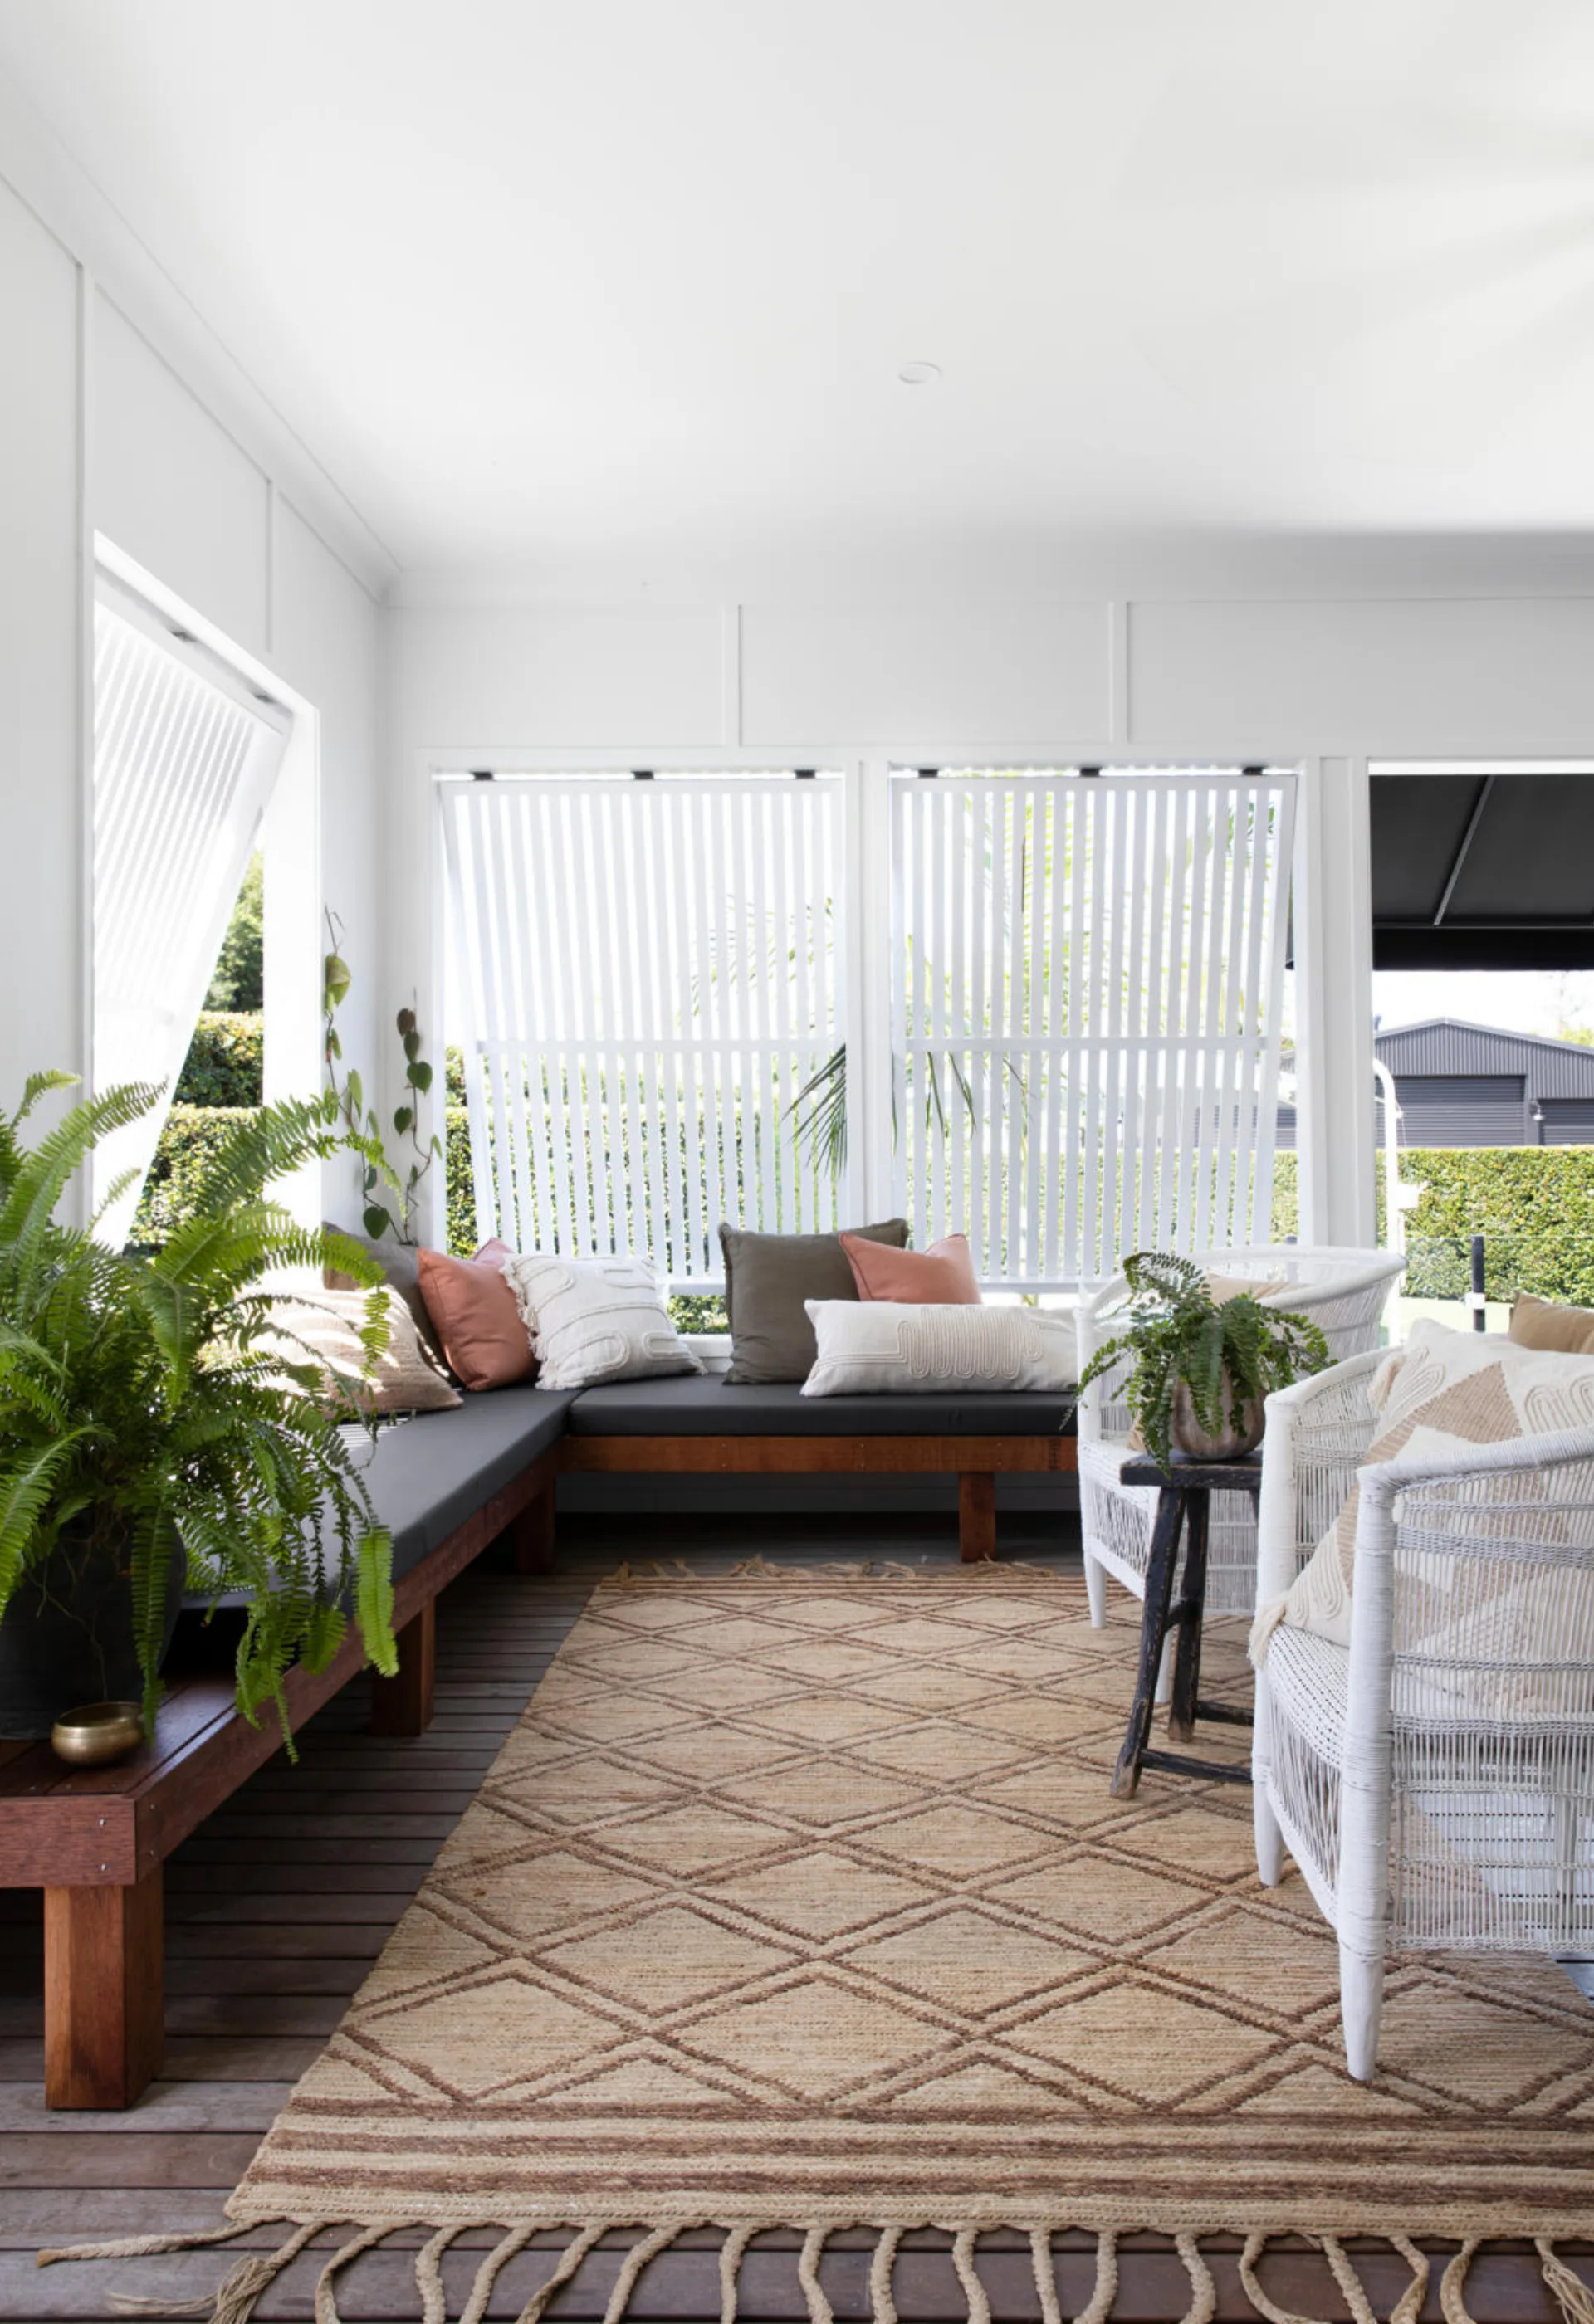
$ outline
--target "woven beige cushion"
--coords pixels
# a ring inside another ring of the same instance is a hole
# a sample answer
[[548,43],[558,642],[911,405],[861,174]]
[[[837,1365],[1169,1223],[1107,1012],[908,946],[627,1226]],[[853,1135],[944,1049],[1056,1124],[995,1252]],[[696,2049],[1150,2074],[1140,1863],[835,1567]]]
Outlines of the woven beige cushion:
[[[425,1412],[457,1407],[463,1399],[425,1352],[407,1305],[399,1292],[389,1288],[375,1293],[325,1290],[302,1297],[282,1297],[273,1302],[273,1313],[281,1328],[263,1344],[274,1342],[282,1358],[298,1364],[317,1360],[324,1371],[329,1399],[346,1400],[363,1411],[383,1414]],[[373,1296],[382,1302],[388,1333],[386,1348],[373,1364],[358,1337]]]
[[[1366,1465],[1382,1464],[1397,1457],[1455,1457],[1467,1448],[1594,1425],[1594,1354],[1580,1356],[1528,1349],[1501,1335],[1459,1332],[1423,1318],[1375,1375],[1370,1392],[1378,1428],[1366,1456]],[[1357,1486],[1285,1597],[1258,1609],[1251,1637],[1252,1659],[1260,1662],[1274,1630],[1283,1622],[1348,1646],[1359,1489]],[[1508,1494],[1518,1489],[1508,1477],[1502,1489]]]

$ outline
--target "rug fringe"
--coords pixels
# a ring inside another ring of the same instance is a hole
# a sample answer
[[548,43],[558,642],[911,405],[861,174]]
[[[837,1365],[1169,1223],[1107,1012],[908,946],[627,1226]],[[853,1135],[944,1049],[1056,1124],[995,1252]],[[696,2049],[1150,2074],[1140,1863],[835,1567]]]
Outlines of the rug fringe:
[[1534,2238],[1543,2282],[1557,2303],[1565,2324],[1594,2324],[1594,2292],[1555,2251],[1550,2238]]
[[1098,2232],[1096,2280],[1090,2301],[1076,2320],[1076,2324],[1106,2324],[1117,2297],[1118,2280],[1117,2234],[1112,2229]]
[[626,2255],[605,2312],[602,2324],[621,2324],[638,2279],[646,2264],[690,2227],[701,2223],[694,2220],[678,2220],[657,2228],[640,2237]]
[[417,2254],[415,2273],[422,2310],[422,2324],[448,2324],[446,2292],[440,2272],[440,2260],[447,2248],[463,2230],[459,2226],[449,2226],[438,2230]]
[[833,2311],[819,2280],[819,2264],[829,2228],[814,2227],[807,2230],[798,2262],[799,2282],[806,2299],[811,2324],[833,2324]]
[[956,2233],[952,2251],[952,2260],[968,2303],[968,2324],[992,2324],[989,2302],[976,2267],[976,2249],[979,2229],[966,2225]]
[[1323,2324],[1323,2320],[1305,2318],[1274,2302],[1262,2287],[1256,2273],[1256,2263],[1264,2252],[1270,2238],[1267,2234],[1253,2231],[1246,2238],[1238,2264],[1240,2282],[1248,2300],[1268,2324]]
[[[904,2229],[899,2227],[887,2227],[879,2235],[871,2261],[869,2278],[872,2324],[899,2324],[893,2295],[893,2277],[896,2253]],[[1053,2324],[1049,2318],[1044,2324]]]
[[461,2313],[459,2324],[483,2324],[496,2280],[503,2268],[524,2248],[536,2229],[527,2224],[515,2228],[505,2235],[482,2261],[478,2268],[466,2305]]
[[1038,2226],[1030,2228],[1030,2242],[1033,2265],[1043,2324],[1063,2324],[1057,2292],[1051,2228]]
[[1441,2310],[1446,2324],[1475,2324],[1464,2301],[1464,2286],[1472,2258],[1481,2238],[1473,2236],[1466,2239],[1447,2265],[1441,2281],[1440,2296]]
[[1175,2236],[1176,2248],[1185,2265],[1191,2284],[1191,2301],[1182,2324],[1210,2324],[1217,2311],[1216,2289],[1209,2271],[1200,2252],[1198,2236],[1189,2232],[1182,2232]]
[[516,2324],[539,2324],[548,2304],[557,2292],[575,2275],[588,2254],[607,2230],[611,2222],[604,2221],[579,2230],[565,2250],[547,2280],[528,2299],[516,2320]]
[[1391,2312],[1390,2324],[1417,2324],[1426,2298],[1431,2272],[1429,2258],[1407,2236],[1397,2235],[1387,2237],[1392,2247],[1404,2258],[1412,2270],[1412,2281]]
[[752,2236],[762,2230],[755,2226],[740,2226],[728,2230],[719,2254],[720,2315],[722,2324],[736,2324],[737,2276],[744,2254]]
[[336,2301],[335,2289],[336,2278],[342,2269],[395,2229],[397,2223],[387,2221],[365,2228],[350,2238],[329,2257],[317,2280],[314,2295],[314,2324],[342,2324]]
[[[112,2294],[111,2305],[127,2316],[209,2319],[209,2324],[248,2324],[262,2295],[313,2239],[339,2223],[319,2218],[300,2223],[273,2251],[239,2254],[213,2293],[188,2301]],[[202,2249],[234,2240],[248,2227],[234,2224],[215,2228],[128,2236],[80,2246],[43,2247],[35,2256],[40,2267],[66,2259],[135,2259]],[[683,2217],[639,2234],[625,2255],[604,2313],[603,2324],[623,2324],[644,2270],[686,2230],[712,2222]],[[392,2218],[358,2228],[324,2262],[314,2288],[314,2324],[340,2324],[337,2280],[359,2256],[394,2233],[431,2224]],[[442,2263],[450,2248],[475,2223],[457,2221],[431,2231],[414,2257],[421,2324],[449,2324]],[[542,2223],[522,2222],[506,2228],[477,2265],[459,2324],[484,2324],[500,2273],[529,2244]],[[1534,2237],[1542,2277],[1564,2324],[1594,2324],[1594,2291],[1559,2254],[1552,2236]],[[542,2324],[548,2305],[616,2222],[610,2218],[575,2229],[545,2282],[526,2300],[515,2324]],[[1178,2230],[1172,2239],[1190,2282],[1191,2297],[1180,2324],[1214,2324],[1218,2303],[1213,2276],[1200,2246],[1212,2230]],[[977,2265],[980,2226],[950,2223],[950,2259],[965,2299],[968,2324],[992,2324],[990,2303]],[[1320,2231],[1306,2237],[1323,2255],[1354,2324],[1379,2324],[1376,2311],[1340,2235]],[[1322,2324],[1272,2301],[1256,2273],[1273,2234],[1258,2230],[1246,2234],[1237,2264],[1241,2287],[1265,2324]],[[748,2244],[787,2217],[731,2226],[718,2252],[721,2324],[737,2324],[739,2273]],[[820,2277],[831,2223],[806,2226],[796,2267],[810,2324],[834,2324],[833,2310]],[[871,2324],[898,2324],[893,2277],[904,2226],[880,2228],[868,2268]],[[1041,2324],[1066,2324],[1057,2290],[1053,2238],[1061,2220],[1027,2227]],[[1432,2273],[1430,2259],[1407,2236],[1385,2233],[1381,2239],[1407,2262],[1411,2279],[1390,2311],[1389,2324],[1418,2324]],[[1072,2324],[1107,2324],[1118,2288],[1117,2230],[1097,2232],[1096,2275],[1091,2296]],[[1482,2237],[1467,2237],[1444,2265],[1438,2295],[1445,2324],[1475,2324],[1464,2297],[1469,2273]]]

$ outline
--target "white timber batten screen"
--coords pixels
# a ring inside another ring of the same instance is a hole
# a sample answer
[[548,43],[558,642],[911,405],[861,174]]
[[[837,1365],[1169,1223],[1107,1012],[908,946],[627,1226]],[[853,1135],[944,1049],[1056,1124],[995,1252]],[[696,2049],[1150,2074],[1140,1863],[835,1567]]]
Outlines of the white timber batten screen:
[[452,981],[450,1017],[463,1047],[477,1234],[577,1257],[635,1252],[676,1291],[709,1290],[723,1283],[719,1220],[771,1231],[821,1231],[837,1225],[837,1181],[811,1120],[846,1038],[839,985],[843,783],[826,775],[658,776],[440,779]]
[[920,1246],[949,1231],[967,1231],[981,1280],[1035,1290],[1065,1289],[1115,1272],[1125,1251],[1269,1241],[1281,1013],[1296,789],[1291,772],[971,772],[892,778],[894,1100],[898,1197]]
[[[96,578],[92,871],[92,1084],[97,1093],[126,1082],[164,1083],[168,1102],[185,1057],[258,827],[292,728],[290,715],[134,593],[104,572]],[[96,1210],[125,1182],[104,1212],[99,1232],[115,1244],[125,1239],[160,1135],[163,1110],[157,1109],[101,1143],[92,1161],[90,1187]]]

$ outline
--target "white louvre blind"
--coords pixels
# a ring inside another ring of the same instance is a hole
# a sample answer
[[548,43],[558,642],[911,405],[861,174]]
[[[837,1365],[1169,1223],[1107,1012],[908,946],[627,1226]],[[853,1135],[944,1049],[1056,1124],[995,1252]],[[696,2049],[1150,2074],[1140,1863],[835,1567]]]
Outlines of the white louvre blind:
[[453,1019],[463,1035],[477,1229],[517,1245],[579,1256],[635,1251],[678,1290],[722,1282],[718,1222],[794,1232],[835,1225],[837,1187],[826,1157],[804,1127],[816,1100],[802,1093],[841,1050],[840,782],[783,777],[536,779],[444,782],[442,809],[454,973]]
[[950,1231],[968,1231],[982,1279],[1055,1289],[1115,1271],[1125,1250],[1268,1241],[1295,778],[1228,773],[944,775],[894,779],[894,1093],[899,1197],[920,1244]]
[[[182,1064],[292,722],[279,706],[254,700],[243,681],[191,642],[176,640],[158,614],[104,578],[96,605],[93,822],[93,1083],[98,1092],[126,1081],[165,1082],[170,1092]],[[94,1157],[93,1198],[97,1208],[116,1179],[131,1171],[141,1183],[153,1157],[161,1124],[157,1112],[106,1142]],[[125,1238],[136,1207],[139,1184],[133,1184],[107,1213],[100,1231],[113,1242]]]

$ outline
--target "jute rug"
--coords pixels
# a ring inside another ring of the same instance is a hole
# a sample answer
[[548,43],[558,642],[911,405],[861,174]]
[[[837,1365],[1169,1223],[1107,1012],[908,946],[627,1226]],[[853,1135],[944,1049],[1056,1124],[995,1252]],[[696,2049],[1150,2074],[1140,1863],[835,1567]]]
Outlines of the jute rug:
[[[1138,1609],[1122,1599],[1104,1631],[1089,1627],[1081,1585],[1042,1571],[1002,1566],[946,1574],[767,1568],[725,1579],[626,1575],[598,1590],[320,2060],[302,2079],[227,2208],[239,2227],[281,2219],[296,2229],[273,2254],[236,2264],[216,2312],[235,2324],[310,2234],[346,2222],[349,2238],[324,2272],[316,2315],[332,2324],[338,2268],[396,2227],[427,2227],[418,2292],[428,2324],[444,2317],[439,2255],[464,2228],[501,2227],[465,2314],[479,2324],[497,2272],[536,2230],[568,2227],[570,2244],[522,2319],[527,2324],[607,2229],[636,2230],[610,2313],[618,2319],[644,2262],[688,2227],[723,2226],[727,2315],[747,2235],[780,2224],[807,2231],[802,2274],[815,2319],[829,2316],[816,2271],[825,2232],[841,2224],[877,2228],[876,2314],[887,2319],[895,2238],[911,2225],[950,2228],[973,2315],[982,2315],[974,2237],[989,2226],[1030,2230],[1043,2316],[1056,2324],[1049,2236],[1067,2227],[1100,2236],[1094,2324],[1110,2310],[1117,2231],[1173,2233],[1191,2271],[1192,2318],[1211,2313],[1200,2236],[1246,2236],[1246,2284],[1265,2315],[1254,2261],[1270,2232],[1316,2234],[1363,2324],[1371,2317],[1339,2238],[1387,2236],[1413,2263],[1401,2324],[1414,2317],[1426,2267],[1409,2237],[1460,2241],[1445,2292],[1453,2324],[1472,2238],[1532,2236],[1568,2315],[1594,2316],[1552,2240],[1594,2234],[1594,2015],[1552,1963],[1419,1955],[1394,1969],[1378,2079],[1361,2088],[1342,2069],[1335,1944],[1296,1876],[1271,1893],[1256,1880],[1246,1790],[1151,1773],[1128,1804],[1107,1794],[1130,1696]],[[1239,1624],[1209,1628],[1207,1691],[1241,1696],[1248,1685]],[[206,2240],[178,2236],[97,2247],[102,2256]]]

